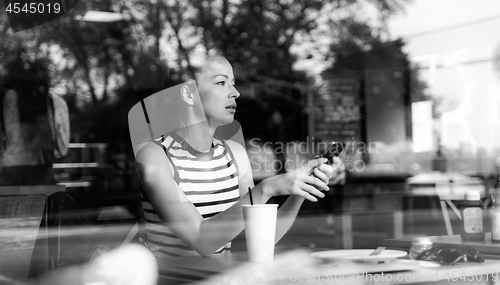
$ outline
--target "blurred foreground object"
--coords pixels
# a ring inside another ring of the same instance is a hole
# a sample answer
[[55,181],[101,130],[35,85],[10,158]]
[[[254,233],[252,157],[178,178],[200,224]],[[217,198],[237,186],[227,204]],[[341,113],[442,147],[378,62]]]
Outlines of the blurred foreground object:
[[92,264],[68,268],[60,271],[54,275],[49,275],[39,280],[29,283],[31,285],[63,285],[72,284],[76,285],[91,284],[122,285],[153,285],[157,283],[158,275],[158,267],[156,259],[152,253],[145,247],[141,245],[129,244],[100,256],[91,263]]

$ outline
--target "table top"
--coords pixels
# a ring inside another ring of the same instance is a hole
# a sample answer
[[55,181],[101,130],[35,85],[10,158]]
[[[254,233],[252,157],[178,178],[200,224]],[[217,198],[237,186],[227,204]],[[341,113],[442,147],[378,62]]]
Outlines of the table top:
[[[430,236],[429,237],[433,242],[434,244],[455,245],[468,245],[473,247],[478,250],[482,253],[486,255],[491,255],[494,259],[496,255],[500,260],[500,243],[493,243],[491,240],[491,234],[487,231],[484,241],[462,241],[461,236],[459,235]],[[408,249],[411,244],[411,238],[403,238],[401,239],[387,239],[382,241],[383,245],[388,247],[400,249]]]
[[418,174],[407,179],[408,184],[418,185],[421,184],[425,185],[430,184],[451,184],[449,183],[458,184],[478,184],[476,183],[482,184],[482,180],[480,178],[467,176],[460,173],[454,172],[444,172],[435,171],[431,172],[427,172]]
[[453,266],[423,267],[418,262],[405,258],[383,263],[362,263],[353,261],[327,262],[311,257],[312,249],[292,249],[275,254],[275,261],[268,263],[256,263],[248,262],[246,252],[229,253],[222,255],[210,257],[183,257],[161,258],[157,260],[160,270],[160,284],[260,284],[376,284],[411,284],[425,282],[444,281],[477,281],[484,282],[500,280],[500,259],[487,259],[482,263],[469,262],[457,264]]

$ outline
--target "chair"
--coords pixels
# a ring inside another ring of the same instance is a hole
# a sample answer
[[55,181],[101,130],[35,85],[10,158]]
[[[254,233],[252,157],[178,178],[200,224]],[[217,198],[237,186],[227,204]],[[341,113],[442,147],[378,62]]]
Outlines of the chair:
[[49,272],[53,272],[69,266],[88,263],[101,253],[134,241],[140,233],[140,226],[142,218],[141,213],[136,203],[128,199],[118,199],[104,196],[100,193],[66,192],[57,192],[47,198],[38,233],[34,246],[28,273],[28,279],[37,278]]
[[464,199],[464,192],[467,190],[473,190],[481,192],[481,197],[484,198],[483,207],[486,208],[490,201],[490,197],[488,197],[488,192],[481,181],[462,181],[458,183],[451,179],[448,183],[436,183],[436,190],[438,193],[440,201],[440,205],[448,235],[452,235],[454,234],[449,213],[448,212],[448,206],[452,211],[460,220],[462,219],[460,211],[456,205],[455,206],[455,201],[460,201]]
[[[439,207],[442,214],[446,229],[447,235],[454,235],[449,209],[460,219],[461,219],[460,209],[455,205],[455,201],[463,201],[465,191],[472,190],[480,191],[482,197],[486,198],[484,202],[485,207],[489,204],[488,192],[480,178],[475,178],[466,176],[459,173],[450,173],[432,172],[430,173],[423,173],[412,177],[408,179],[408,183],[412,186],[417,186],[413,191],[416,189],[421,189],[420,191],[430,190],[430,192],[421,194],[437,195],[439,199]],[[417,187],[423,185],[427,187]]]
[[[114,201],[118,205],[103,207],[101,208],[96,220],[96,228],[97,232],[93,233],[94,236],[99,238],[100,243],[90,261],[91,262],[95,256],[103,252],[120,247],[138,240],[142,233],[141,234],[142,215],[137,205],[135,205],[129,201],[124,199]],[[104,236],[102,233],[104,228]]]
[[97,219],[98,222],[102,222],[104,221],[108,222],[113,221],[134,221],[132,227],[123,240],[121,246],[132,242],[139,233],[139,228],[140,228],[138,219],[140,215],[137,210],[134,214],[130,208],[122,205],[113,206],[107,207],[102,208]]

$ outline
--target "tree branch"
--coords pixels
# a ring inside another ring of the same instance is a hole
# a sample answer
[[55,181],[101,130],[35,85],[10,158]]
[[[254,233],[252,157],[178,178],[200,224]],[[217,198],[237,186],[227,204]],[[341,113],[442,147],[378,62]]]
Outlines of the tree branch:
[[179,49],[181,53],[184,57],[186,61],[188,66],[187,65],[188,70],[191,74],[191,76],[195,77],[195,72],[193,67],[190,62],[189,55],[188,51],[187,50],[184,46],[182,42],[179,33],[180,35],[180,26],[183,21],[182,17],[182,13],[178,2],[176,2],[175,6],[177,11],[177,15],[179,18],[177,22],[178,25],[175,25],[172,17],[169,12],[165,15],[167,15],[167,19],[169,22],[173,30],[176,37]]

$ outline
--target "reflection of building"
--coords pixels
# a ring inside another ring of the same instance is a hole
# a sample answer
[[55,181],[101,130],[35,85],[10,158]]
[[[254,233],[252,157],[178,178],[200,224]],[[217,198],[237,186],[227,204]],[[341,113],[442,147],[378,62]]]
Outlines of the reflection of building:
[[319,111],[316,116],[315,127],[315,136],[324,140],[336,140],[347,141],[353,139],[359,142],[363,140],[362,126],[361,99],[362,94],[361,87],[361,80],[357,74],[351,73],[332,73],[324,75],[326,83],[319,96],[316,100],[316,107]]
[[439,127],[441,131],[442,143],[445,148],[452,151],[457,151],[462,154],[475,154],[481,149],[489,153],[500,150],[500,140],[497,135],[500,125],[500,78],[495,74],[493,57],[495,57],[494,49],[488,46],[458,49],[439,54],[415,57],[414,61],[421,67],[421,73],[428,82],[429,90],[433,97],[439,98],[440,102],[439,111],[441,115],[441,121]]
[[429,100],[428,101],[416,102],[412,104],[412,122],[413,144],[413,151],[417,152],[432,151],[435,149],[434,129],[433,114],[432,115],[433,102]]
[[366,143],[373,142],[382,142],[386,144],[393,144],[404,143],[412,137],[409,83],[409,64],[397,43],[393,45],[381,43],[378,47],[374,47],[372,51],[366,52],[354,52],[338,60],[333,69],[322,74],[326,85],[321,94],[316,100],[316,105],[321,111],[316,120],[316,135],[323,140],[354,140]]
[[[396,157],[392,160],[379,153],[378,162],[392,164],[397,169],[425,171],[433,169],[432,162],[438,149],[438,141],[448,162],[446,170],[466,173],[481,174],[490,172],[493,166],[492,160],[500,155],[500,141],[496,135],[500,126],[500,78],[494,69],[495,51],[490,45],[453,50],[412,58],[414,68],[409,68],[410,62],[403,53],[395,47],[388,48],[392,53],[381,49],[368,52],[353,52],[339,59],[334,68],[323,74],[326,87],[320,97],[316,99],[316,107],[331,113],[320,118],[322,123],[328,125],[328,118],[339,118],[335,113],[338,104],[343,104],[340,100],[324,99],[329,96],[333,98],[339,94],[345,97],[354,97],[360,109],[361,117],[359,121],[353,120],[348,124],[342,123],[348,116],[330,123],[339,125],[344,129],[340,132],[325,132],[325,128],[316,130],[316,134],[321,135],[326,139],[346,139],[338,134],[360,131],[359,137],[361,142],[383,142],[387,150],[392,149]],[[352,80],[351,86],[360,86],[359,90],[352,92],[343,86],[348,80]],[[413,144],[413,154],[409,154],[409,145],[403,146],[409,139]],[[423,95],[423,88],[427,96]]]

